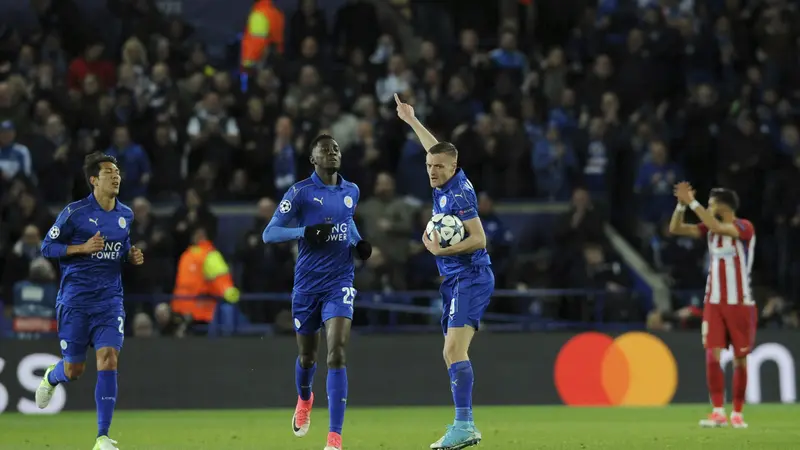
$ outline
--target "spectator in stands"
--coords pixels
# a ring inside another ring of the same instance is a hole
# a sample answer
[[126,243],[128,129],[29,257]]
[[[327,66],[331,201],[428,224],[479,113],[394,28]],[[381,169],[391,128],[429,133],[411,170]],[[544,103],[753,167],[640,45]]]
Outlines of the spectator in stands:
[[641,218],[651,228],[647,233],[648,237],[653,235],[655,226],[671,215],[675,202],[672,194],[673,186],[679,181],[684,179],[682,168],[676,163],[669,161],[669,154],[666,144],[659,140],[655,140],[650,143],[650,159],[641,163],[634,187],[639,199]]
[[302,150],[296,147],[295,143],[292,138],[294,132],[291,118],[283,116],[276,121],[275,128],[275,138],[272,149],[272,162],[274,181],[274,187],[276,195],[282,196],[286,191],[290,187],[297,181],[298,169],[297,159]]
[[40,249],[42,238],[40,231],[35,225],[29,225],[25,227],[21,237],[14,244],[5,258],[5,265],[2,276],[2,292],[0,296],[8,299],[12,298],[14,285],[18,282],[27,278],[29,273],[29,266],[34,259],[41,257],[41,251]]
[[115,86],[116,80],[115,69],[113,63],[103,57],[105,46],[103,40],[97,39],[87,45],[82,55],[76,58],[70,63],[67,78],[67,85],[70,90],[80,91],[83,85],[85,77],[90,74],[97,76],[99,82],[102,87],[107,89]]
[[340,101],[337,96],[333,96],[326,99],[323,106],[321,127],[329,129],[342,150],[347,150],[350,146],[355,144],[359,136],[359,121],[356,116],[346,111],[342,111]]
[[664,274],[668,283],[671,288],[681,290],[690,290],[698,286],[702,286],[705,280],[705,254],[707,250],[707,245],[705,241],[670,235],[669,230],[669,223],[667,219],[659,224],[659,233],[653,236],[649,243],[651,259],[651,263],[655,269]]
[[179,252],[190,245],[192,227],[202,225],[207,232],[210,238],[216,237],[217,218],[211,211],[206,201],[196,188],[190,188],[185,191],[183,205],[177,208],[173,214],[171,220],[172,236],[175,250]]
[[221,101],[219,94],[212,91],[205,94],[193,117],[189,120],[186,131],[190,141],[191,153],[189,159],[189,171],[196,170],[204,160],[219,166],[228,162],[231,151],[239,146],[240,140],[240,132],[236,121],[229,113]]
[[[385,255],[379,248],[373,249],[373,254],[367,262],[357,265],[354,284],[364,291],[371,292],[390,292],[396,289],[392,284],[392,276],[390,268]],[[376,256],[377,253],[378,257],[376,261],[372,261],[372,256]]]
[[538,197],[551,201],[556,201],[568,199],[572,188],[572,181],[577,170],[577,160],[571,146],[561,138],[561,131],[556,123],[551,122],[548,127],[545,138],[537,141],[532,153],[532,167],[536,175]]
[[[621,263],[613,259],[608,258],[601,244],[589,243],[583,249],[583,257],[577,260],[572,267],[570,286],[582,289],[586,289],[606,292],[603,299],[595,298],[594,301],[604,301],[607,306],[605,310],[617,320],[625,319],[632,320],[640,320],[634,304],[631,303],[626,291],[630,283]],[[563,311],[561,316],[579,320],[590,320],[594,314],[591,307],[582,299],[575,299],[574,303],[569,300],[561,305],[567,308]]]
[[720,138],[719,146],[720,150],[717,155],[717,175],[720,186],[735,189],[740,199],[740,208],[738,213],[743,217],[755,217],[759,215],[763,189],[763,181],[759,170],[769,165],[772,161],[773,155],[769,148],[770,143],[764,133],[760,131],[756,118],[750,111],[745,110],[738,114],[735,122],[726,127]]
[[[286,292],[291,290],[293,281],[296,246],[294,242],[287,242],[265,246],[261,239],[262,233],[271,219],[276,209],[276,203],[271,198],[262,198],[258,203],[256,216],[250,229],[246,231],[237,244],[235,256],[241,279],[240,287],[243,292]],[[283,309],[283,305],[272,302],[250,302],[242,304],[242,311],[254,322],[273,321],[275,316]],[[263,275],[269,273],[268,278]]]
[[383,104],[387,104],[393,101],[393,97],[395,93],[404,93],[411,89],[414,81],[413,72],[407,67],[405,59],[400,55],[392,55],[388,60],[386,76],[377,80],[376,85],[376,92],[377,100]]
[[203,224],[195,224],[191,231],[191,245],[182,254],[178,264],[174,292],[174,298],[171,304],[173,311],[184,316],[189,320],[199,323],[211,323],[222,308],[229,309],[239,301],[240,291],[234,284],[230,268],[222,255],[216,248],[211,240],[209,232]]
[[368,55],[373,53],[381,31],[380,24],[375,6],[371,2],[363,0],[349,0],[347,4],[337,11],[332,38],[337,55],[341,57],[349,54],[351,50],[358,48]]
[[167,303],[161,303],[156,306],[154,315],[159,335],[163,337],[168,337],[181,338],[185,337],[187,328],[187,323],[181,315],[175,314]]
[[182,153],[179,149],[177,131],[170,123],[159,123],[155,128],[149,144],[145,147],[150,149],[152,175],[148,187],[148,192],[151,197],[156,199],[171,200],[178,196],[183,184],[181,169]]
[[357,184],[366,195],[374,191],[375,175],[391,167],[390,156],[386,151],[381,151],[376,130],[372,123],[367,120],[362,120],[357,124],[356,140],[347,148],[343,152],[343,172],[347,174],[347,179]]
[[70,162],[70,148],[72,144],[70,136],[67,132],[61,116],[48,111],[44,128],[41,132],[29,138],[31,142],[29,146],[35,173],[42,199],[46,202],[57,202],[61,203],[72,200],[70,194],[73,181]]
[[554,257],[553,262],[553,276],[558,280],[564,279],[569,267],[574,266],[576,260],[583,257],[582,252],[586,244],[605,241],[603,228],[604,218],[602,213],[596,209],[587,190],[580,188],[573,190],[571,206],[569,211],[560,215],[555,221],[552,244]]
[[490,253],[492,258],[492,269],[495,275],[497,288],[501,289],[509,287],[509,270],[512,264],[512,249],[514,241],[514,237],[509,229],[505,226],[500,218],[495,212],[493,199],[486,193],[480,193],[478,196],[478,203],[479,215],[486,235],[487,249]]
[[[382,172],[376,176],[374,196],[360,203],[358,210],[358,214],[363,227],[363,232],[382,252],[386,267],[391,278],[390,282],[397,289],[405,289],[405,264],[409,255],[409,250],[406,238],[413,233],[414,217],[414,208],[401,198],[396,197],[395,180],[390,173]],[[383,266],[382,264],[373,267]]]
[[499,47],[489,53],[489,57],[493,65],[497,68],[514,72],[516,78],[520,81],[525,77],[529,68],[529,64],[526,55],[518,50],[516,31],[509,29],[501,31]]
[[588,130],[580,130],[576,139],[578,143],[577,152],[582,168],[583,179],[587,189],[598,204],[607,204],[610,200],[609,196],[614,183],[613,175],[610,171],[616,167],[616,159],[619,149],[614,147],[614,142],[606,136],[606,125],[601,117],[594,117],[589,120]]
[[15,242],[23,233],[25,227],[31,224],[35,225],[39,230],[49,230],[55,218],[49,212],[45,205],[42,204],[36,196],[35,191],[29,188],[22,188],[15,201],[12,200],[6,212],[4,223],[4,230],[0,231],[0,235],[7,236],[7,242]]
[[[45,333],[55,331],[54,323],[56,318],[56,302],[59,287],[57,281],[57,272],[48,260],[40,256],[30,261],[26,278],[15,283],[13,287],[13,294],[11,298],[14,306],[13,311],[16,322],[22,319],[34,319],[31,323],[40,323],[32,329],[22,329],[15,327],[15,331],[33,331]],[[41,323],[44,318],[44,324]]]
[[323,11],[318,8],[317,0],[300,0],[298,8],[290,18],[288,42],[289,52],[296,55],[300,52],[301,44],[306,37],[313,37],[316,42],[326,42],[328,35],[327,20]]
[[143,148],[138,144],[132,142],[129,130],[127,126],[121,125],[114,130],[113,137],[113,144],[105,153],[116,158],[118,162],[123,176],[126,180],[122,187],[120,194],[120,198],[124,201],[140,196],[146,195],[149,184],[151,180],[151,167],[149,157]]
[[153,214],[150,202],[144,197],[136,197],[130,205],[133,210],[135,219],[130,230],[131,243],[139,249],[148,253],[148,264],[134,270],[128,267],[123,268],[123,278],[125,292],[132,294],[142,294],[165,293],[171,288],[172,278],[171,274],[174,269],[172,242],[163,226]]
[[[418,290],[435,289],[441,279],[438,274],[435,260],[430,253],[426,251],[418,236],[413,235],[408,237],[406,242],[409,247],[409,257],[407,261],[406,269],[408,278],[408,289],[413,290]],[[416,229],[420,230],[424,230],[431,218],[432,214],[432,208],[430,204],[422,206],[415,215]]]
[[[7,183],[16,176],[20,176],[35,180],[31,156],[29,149],[16,141],[16,129],[13,122],[6,120],[0,123],[0,180],[3,184]],[[1,99],[3,86],[0,86],[0,97]]]
[[147,314],[143,312],[139,312],[134,316],[133,323],[133,336],[137,338],[145,338],[154,337],[154,326],[153,321]]

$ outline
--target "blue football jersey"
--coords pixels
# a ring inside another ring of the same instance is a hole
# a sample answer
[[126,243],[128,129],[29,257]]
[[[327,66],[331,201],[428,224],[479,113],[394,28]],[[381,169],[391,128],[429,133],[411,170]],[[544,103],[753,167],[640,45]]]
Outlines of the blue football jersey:
[[[433,190],[433,214],[441,214],[454,215],[460,218],[463,222],[478,217],[478,210],[477,197],[471,183],[467,178],[462,169],[458,169],[453,177],[444,185]],[[477,250],[471,254],[466,254],[451,256],[437,256],[436,260],[440,275],[445,276],[457,274],[473,266],[486,266],[492,264],[486,248]]]
[[356,184],[349,182],[338,176],[338,184],[334,186],[325,185],[315,172],[311,177],[298,182],[287,191],[274,214],[271,224],[280,227],[286,227],[293,223],[298,227],[311,226],[324,223],[335,225],[327,242],[318,247],[311,247],[302,239],[298,243],[299,253],[295,268],[294,290],[304,294],[321,293],[331,289],[338,289],[345,285],[352,286],[354,275],[354,264],[351,249],[360,239],[353,220],[360,193]]
[[[133,211],[118,200],[111,211],[106,211],[101,207],[93,195],[72,203],[62,210],[42,243],[42,253],[45,257],[59,260],[61,271],[61,282],[56,303],[78,308],[95,309],[122,304],[123,292],[121,276],[122,264],[126,259],[131,246],[129,234],[133,220]],[[105,247],[101,251],[88,255],[80,255],[66,256],[67,246],[83,244],[99,231],[105,242]]]

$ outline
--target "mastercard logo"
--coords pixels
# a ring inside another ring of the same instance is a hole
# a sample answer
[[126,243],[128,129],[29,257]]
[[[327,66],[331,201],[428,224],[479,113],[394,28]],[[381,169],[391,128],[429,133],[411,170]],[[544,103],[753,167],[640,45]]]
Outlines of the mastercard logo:
[[556,360],[554,374],[556,388],[564,404],[572,406],[659,406],[669,404],[676,391],[678,379],[676,361],[670,349],[656,336],[643,332],[628,332],[616,338],[597,332],[586,332],[571,338],[561,349]]

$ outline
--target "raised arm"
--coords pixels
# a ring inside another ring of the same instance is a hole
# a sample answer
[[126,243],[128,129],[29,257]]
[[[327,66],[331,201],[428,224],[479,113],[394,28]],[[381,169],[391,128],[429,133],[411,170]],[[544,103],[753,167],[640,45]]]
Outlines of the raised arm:
[[687,182],[681,182],[676,185],[675,190],[675,194],[682,204],[686,205],[693,210],[693,211],[701,221],[704,228],[713,233],[737,238],[741,238],[740,227],[733,223],[724,223],[720,221],[695,199],[694,191]]
[[685,223],[684,219],[686,206],[680,203],[679,203],[673,213],[669,225],[669,232],[673,235],[690,237],[699,239],[703,235],[700,229],[697,225]]
[[439,142],[433,134],[428,130],[423,125],[415,116],[414,110],[412,106],[401,101],[396,93],[393,95],[397,105],[397,114],[399,118],[412,127],[413,130],[419,139],[421,143],[427,152],[432,147]]

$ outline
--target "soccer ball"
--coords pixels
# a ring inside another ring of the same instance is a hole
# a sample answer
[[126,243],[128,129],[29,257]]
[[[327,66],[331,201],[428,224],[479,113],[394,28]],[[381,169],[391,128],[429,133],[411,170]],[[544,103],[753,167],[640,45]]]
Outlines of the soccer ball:
[[433,231],[438,231],[440,238],[440,245],[444,248],[454,245],[462,241],[465,236],[465,232],[463,222],[455,215],[435,214],[428,223],[426,227],[426,234],[429,239],[433,239]]

